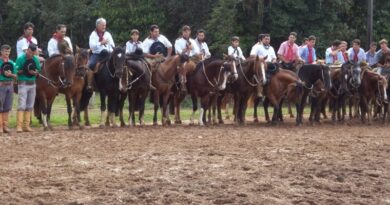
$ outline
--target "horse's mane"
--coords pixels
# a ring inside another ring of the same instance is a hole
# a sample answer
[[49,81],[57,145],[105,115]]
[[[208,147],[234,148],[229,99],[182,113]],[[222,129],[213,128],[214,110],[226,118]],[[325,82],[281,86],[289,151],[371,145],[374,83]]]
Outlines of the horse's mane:
[[[220,60],[221,60],[221,59],[213,57],[212,57],[205,59],[203,62],[204,62],[204,66],[206,66],[215,61]],[[200,62],[196,65],[195,71],[194,69],[194,73],[200,69],[203,68],[202,62]]]

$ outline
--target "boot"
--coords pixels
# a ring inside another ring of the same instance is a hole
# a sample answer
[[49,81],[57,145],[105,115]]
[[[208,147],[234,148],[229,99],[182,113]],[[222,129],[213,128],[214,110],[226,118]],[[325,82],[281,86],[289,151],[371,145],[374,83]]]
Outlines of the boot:
[[18,133],[23,132],[22,125],[23,125],[24,111],[17,111],[17,125],[16,129]]
[[9,112],[4,112],[6,113],[2,113],[3,127],[4,134],[5,133],[10,133],[10,130],[8,126],[9,122],[8,124],[9,120]]
[[31,116],[31,111],[25,111],[24,114],[24,122],[23,131],[26,132],[30,132],[34,131],[30,128]]
[[3,132],[3,116],[2,118],[3,114],[4,113],[0,113],[0,134],[4,133]]

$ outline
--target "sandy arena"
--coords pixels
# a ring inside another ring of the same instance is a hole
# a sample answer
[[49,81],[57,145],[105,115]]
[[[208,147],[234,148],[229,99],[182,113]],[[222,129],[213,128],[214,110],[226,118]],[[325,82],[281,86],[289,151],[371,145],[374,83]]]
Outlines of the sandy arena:
[[296,128],[292,122],[274,127],[262,124],[250,124],[246,126],[225,125],[205,127],[182,125],[165,128],[151,126],[131,128],[103,129],[94,128],[81,131],[69,131],[64,128],[58,128],[53,132],[45,132],[37,131],[32,134],[16,134],[0,137],[0,204],[243,204],[384,204],[390,204],[390,127],[380,125],[362,126],[361,124],[336,126],[328,124],[313,126],[306,125]]

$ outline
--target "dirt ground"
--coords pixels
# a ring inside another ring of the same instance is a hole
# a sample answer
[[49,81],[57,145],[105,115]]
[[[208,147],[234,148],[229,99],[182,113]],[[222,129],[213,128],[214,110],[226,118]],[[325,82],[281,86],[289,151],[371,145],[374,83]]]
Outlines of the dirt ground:
[[312,126],[295,127],[292,122],[274,127],[263,124],[250,124],[246,126],[225,125],[205,127],[182,125],[163,128],[150,126],[131,128],[103,129],[94,128],[81,131],[69,131],[64,128],[59,128],[53,132],[36,132],[32,134],[16,134],[0,137],[0,204],[273,204],[390,204],[390,126],[375,125],[363,126],[359,124],[336,126],[328,124]]

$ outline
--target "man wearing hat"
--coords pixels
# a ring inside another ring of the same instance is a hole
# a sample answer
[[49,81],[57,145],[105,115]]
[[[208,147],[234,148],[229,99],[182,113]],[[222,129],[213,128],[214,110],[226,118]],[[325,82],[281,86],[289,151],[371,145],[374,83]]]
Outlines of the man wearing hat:
[[201,57],[200,55],[200,51],[194,39],[190,38],[191,34],[191,30],[190,26],[186,25],[182,27],[182,32],[181,30],[182,36],[175,41],[175,48],[176,54],[185,54],[189,56],[191,58]]
[[9,117],[9,112],[12,108],[13,102],[13,81],[17,78],[16,73],[16,68],[15,64],[9,57],[12,48],[8,45],[1,46],[0,69],[0,133],[9,133],[10,131],[8,127]]
[[17,132],[23,132],[21,131],[29,132],[34,131],[30,128],[31,114],[34,105],[36,93],[36,83],[35,85],[36,78],[39,74],[41,67],[39,62],[39,58],[34,54],[38,47],[34,44],[30,44],[25,54],[24,54],[17,58],[16,62],[16,66],[18,77],[18,101],[17,124]]
[[139,42],[139,38],[140,32],[136,29],[132,29],[130,33],[130,39],[126,44],[126,54],[129,54],[134,53],[137,48],[142,49],[143,49],[143,44],[140,40]]
[[239,44],[240,40],[238,36],[233,36],[231,39],[231,46],[228,47],[228,55],[230,55],[234,57],[235,58],[241,59],[242,60],[246,60],[240,47],[239,48]]
[[149,63],[153,64],[156,62],[162,62],[164,59],[164,54],[159,52],[155,53],[153,52],[156,52],[150,49],[153,48],[153,45],[161,44],[167,49],[166,56],[168,59],[171,55],[172,51],[172,45],[170,41],[163,35],[159,33],[159,27],[156,25],[152,25],[150,28],[150,34],[143,42],[143,49],[146,59]]

